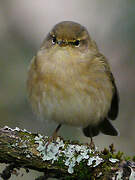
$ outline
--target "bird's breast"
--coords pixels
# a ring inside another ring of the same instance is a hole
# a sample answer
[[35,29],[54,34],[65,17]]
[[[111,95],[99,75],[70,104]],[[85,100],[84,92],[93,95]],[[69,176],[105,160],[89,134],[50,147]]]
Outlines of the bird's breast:
[[[85,127],[90,124],[97,124],[102,118],[106,116],[110,107],[112,96],[112,85],[104,72],[95,72],[89,68],[87,66],[85,63],[79,63],[83,61],[81,61],[78,63],[75,55],[70,54],[65,51],[58,52],[52,55],[50,60],[48,56],[45,60],[42,56],[34,59],[29,71],[28,86],[29,96],[33,109],[36,113],[41,115],[45,117],[45,119],[52,120],[62,124],[68,124],[74,126],[78,126]],[[80,58],[78,56],[78,61]]]

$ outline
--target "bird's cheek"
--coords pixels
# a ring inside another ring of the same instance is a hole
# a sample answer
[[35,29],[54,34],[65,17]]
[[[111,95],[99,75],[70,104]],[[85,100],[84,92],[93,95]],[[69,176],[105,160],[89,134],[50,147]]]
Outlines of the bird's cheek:
[[83,41],[80,43],[80,44],[79,48],[80,52],[84,52],[88,51],[88,43]]

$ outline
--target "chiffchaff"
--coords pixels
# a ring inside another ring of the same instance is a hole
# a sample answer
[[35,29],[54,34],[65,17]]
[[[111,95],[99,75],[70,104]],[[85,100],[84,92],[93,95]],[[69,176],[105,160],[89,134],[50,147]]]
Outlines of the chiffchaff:
[[54,121],[58,123],[58,125],[52,137],[54,137],[62,124],[65,124],[73,126],[82,127],[84,135],[91,138],[97,135],[101,132],[108,135],[117,136],[118,132],[111,123],[110,120],[117,119],[119,99],[114,79],[107,60],[99,51],[95,42],[91,38],[85,27],[77,23],[69,21],[65,21],[55,25],[53,29],[48,34],[36,55],[34,56],[30,65],[27,84],[29,97],[33,111],[37,114],[42,115],[46,119],[50,121]]

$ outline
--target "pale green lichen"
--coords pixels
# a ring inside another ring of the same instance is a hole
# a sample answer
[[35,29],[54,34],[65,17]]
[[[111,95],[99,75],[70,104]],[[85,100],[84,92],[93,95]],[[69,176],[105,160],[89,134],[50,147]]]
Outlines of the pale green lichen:
[[89,157],[87,165],[89,166],[93,164],[94,161],[94,163],[93,167],[95,167],[99,165],[100,163],[104,161],[103,159],[98,156],[95,156],[90,158]]
[[[77,143],[73,144],[70,144],[70,142],[65,142],[61,139],[58,137],[56,141],[48,144],[48,139],[50,139],[46,136],[43,137],[43,136],[39,134],[35,136],[35,135],[30,136],[31,133],[26,130],[22,130],[17,127],[14,129],[8,128],[10,127],[5,126],[4,129],[5,130],[17,131],[22,135],[16,139],[16,142],[11,146],[15,147],[18,146],[24,149],[24,153],[25,153],[27,158],[32,158],[30,157],[34,154],[32,152],[28,154],[27,147],[29,147],[30,142],[31,143],[37,143],[38,145],[36,149],[40,153],[36,154],[41,157],[42,157],[43,161],[48,161],[52,163],[52,164],[55,163],[61,167],[64,165],[68,167],[68,172],[71,174],[75,173],[75,177],[79,175],[80,178],[83,178],[91,170],[86,166],[94,167],[97,167],[97,173],[96,175],[99,177],[103,175],[106,172],[111,171],[111,163],[116,163],[116,165],[118,161],[121,161],[122,153],[119,152],[116,154],[110,150],[110,151],[106,149],[100,153],[99,153],[96,148],[95,151],[90,149],[90,147],[85,145],[78,145]],[[118,180],[122,177],[123,173],[121,170],[117,171],[117,180]],[[132,172],[130,178],[130,180],[132,180],[132,178],[135,178],[135,174],[133,170],[131,170]],[[97,166],[101,164],[102,162],[103,172],[100,171],[100,166],[98,170]],[[80,174],[80,173],[83,168],[83,174]],[[24,134],[25,132],[30,133],[25,135]],[[110,162],[110,165],[106,163]],[[33,141],[33,137],[35,137],[34,139]],[[88,175],[86,176],[90,176],[92,175]],[[15,134],[11,135],[12,136]]]
[[109,158],[109,161],[113,163],[119,162],[119,160],[114,158]]
[[134,169],[130,167],[131,171],[131,173],[129,179],[130,180],[135,180],[135,173]]
[[7,126],[4,126],[3,129],[11,130],[12,131],[16,131],[20,132],[18,131],[26,132],[30,134],[32,133],[30,132],[25,129],[21,129],[18,127],[17,127],[14,129],[11,128]]
[[[63,159],[65,166],[68,166],[68,171],[71,175],[74,171],[74,167],[82,161],[86,161],[88,166],[92,166],[94,167],[98,166],[102,161],[103,163],[103,159],[98,156],[99,155],[94,155],[94,153],[88,146],[82,145],[73,145],[71,144],[65,145],[63,141],[58,137],[55,143],[53,142],[47,145],[42,138],[42,137],[43,136],[39,135],[35,137],[35,143],[38,143],[38,145],[37,149],[40,153],[41,156],[44,161],[50,161],[53,163],[56,161],[58,161],[59,157],[64,156],[64,159]],[[90,154],[92,155],[93,153],[93,157],[90,156]]]
[[123,170],[122,169],[116,172],[116,178],[114,179],[118,180],[122,180],[123,174]]
[[28,154],[25,156],[28,158],[32,157]]

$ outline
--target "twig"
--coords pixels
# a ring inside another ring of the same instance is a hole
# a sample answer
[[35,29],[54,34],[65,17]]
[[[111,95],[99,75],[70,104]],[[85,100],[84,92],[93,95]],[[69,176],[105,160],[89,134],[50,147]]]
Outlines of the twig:
[[54,177],[62,180],[69,179],[75,180],[78,179],[99,179],[101,180],[116,179],[119,177],[129,178],[131,176],[135,176],[134,169],[135,169],[135,165],[133,161],[125,161],[125,160],[120,152],[116,153],[112,144],[109,149],[105,149],[100,152],[96,150],[91,150],[88,145],[80,144],[76,142],[65,141],[60,138],[57,139],[56,142],[51,142],[46,149],[46,145],[49,139],[48,137],[44,137],[39,134],[33,134],[25,130],[21,130],[18,128],[12,129],[6,126],[6,127],[0,129],[0,163],[6,163],[10,165],[1,173],[1,177],[5,180],[10,178],[14,168],[21,168],[37,170],[37,171],[44,172],[44,176],[41,176],[35,180],[44,180],[50,177]]

